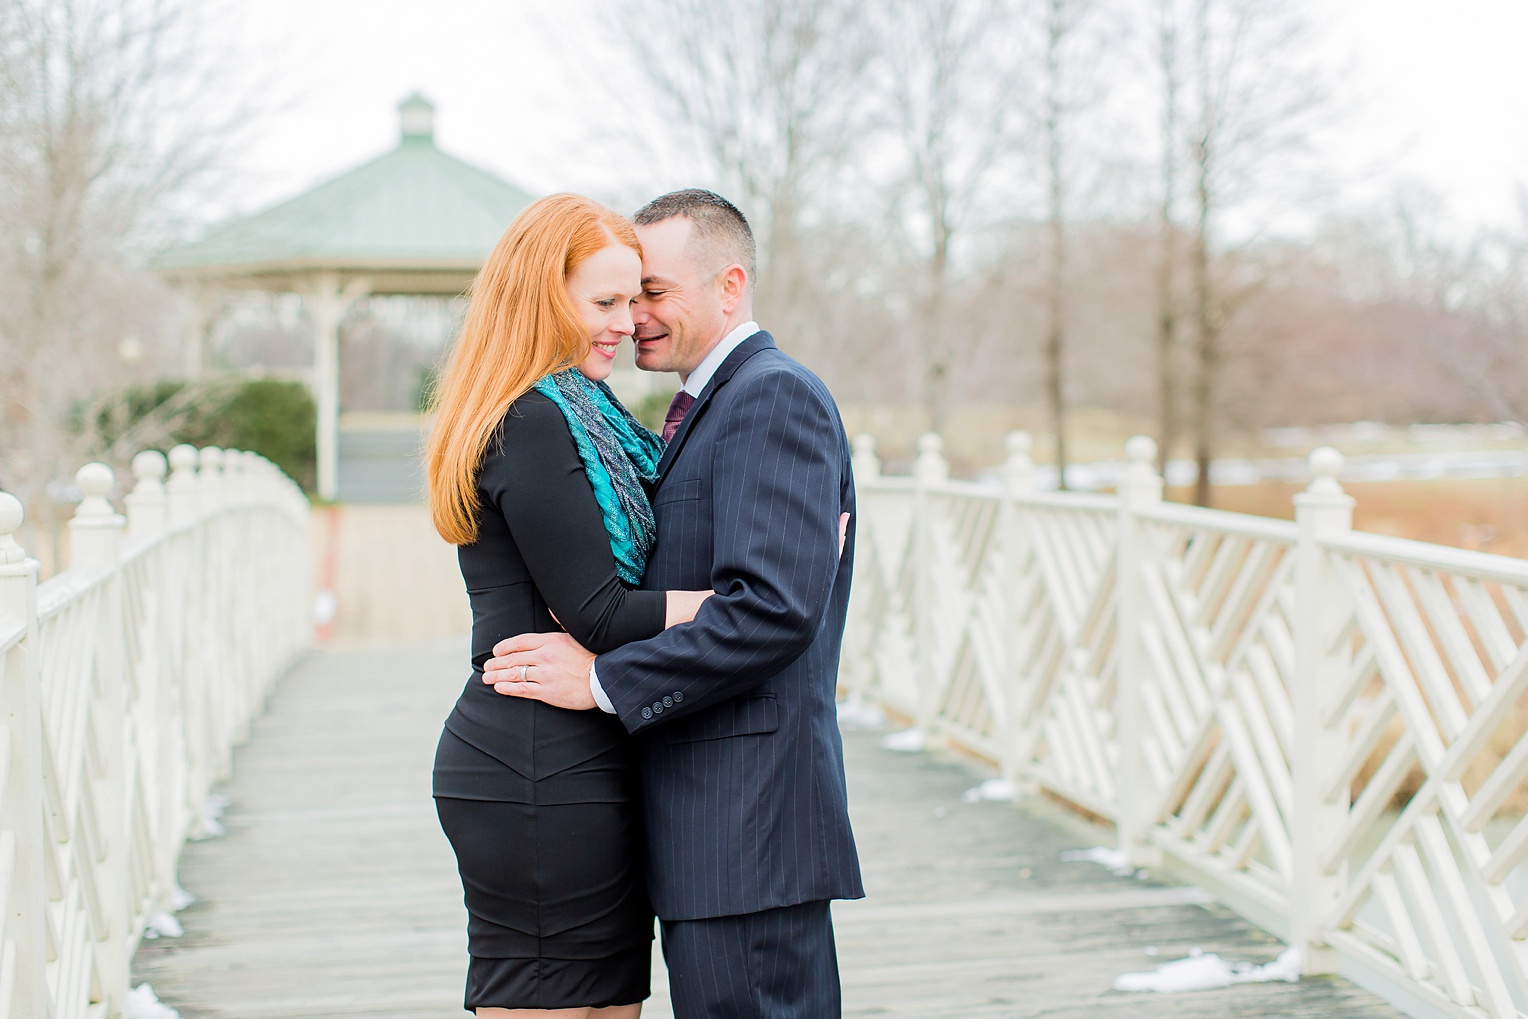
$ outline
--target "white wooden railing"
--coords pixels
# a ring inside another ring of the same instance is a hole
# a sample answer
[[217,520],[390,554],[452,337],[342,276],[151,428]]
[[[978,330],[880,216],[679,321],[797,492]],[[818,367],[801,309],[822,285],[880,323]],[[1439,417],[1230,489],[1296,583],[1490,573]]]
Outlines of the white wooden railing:
[[70,525],[71,566],[39,587],[38,566],[14,540],[23,518],[20,502],[0,492],[0,926],[0,1019],[114,1017],[124,1013],[131,959],[150,915],[169,908],[181,846],[201,827],[210,787],[227,772],[232,747],[245,733],[270,683],[309,640],[308,505],[299,489],[266,460],[254,454],[179,446],[169,452],[174,470],[165,484],[166,457],[150,450],[132,461],[136,481],[123,518],[108,500],[116,479],[105,464],[87,464],[75,477],[83,499]]
[[1121,846],[1138,866],[1157,867],[1209,888],[1231,907],[1301,949],[1306,973],[1343,972],[1414,1015],[1516,1017],[1528,1009],[1528,562],[1351,531],[1352,502],[1336,481],[1343,459],[1331,448],[1311,454],[1312,482],[1287,522],[1163,503],[1150,439],[1132,439],[1117,496],[1035,492],[1027,436],[1011,436],[1009,461],[992,485],[948,481],[938,436],[926,434],[911,478],[880,478],[872,439],[855,441],[860,513],[856,577],[842,676],[851,696],[884,703],[928,734],[991,758],[1022,789],[1056,796],[1116,824]]

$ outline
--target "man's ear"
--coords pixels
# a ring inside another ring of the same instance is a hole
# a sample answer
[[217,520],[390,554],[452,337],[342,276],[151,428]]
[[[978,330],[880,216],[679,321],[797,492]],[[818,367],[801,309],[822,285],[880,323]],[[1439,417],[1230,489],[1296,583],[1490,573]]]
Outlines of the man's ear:
[[741,265],[732,264],[722,271],[719,280],[722,293],[722,304],[724,312],[728,314],[735,310],[747,293],[748,283],[747,272]]

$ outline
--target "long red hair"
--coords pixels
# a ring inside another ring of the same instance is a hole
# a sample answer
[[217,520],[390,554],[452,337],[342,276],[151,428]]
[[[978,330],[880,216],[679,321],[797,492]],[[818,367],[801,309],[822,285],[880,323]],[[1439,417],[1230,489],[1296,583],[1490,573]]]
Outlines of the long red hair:
[[547,374],[582,362],[591,345],[566,288],[567,276],[587,258],[615,242],[642,253],[630,220],[583,196],[559,193],[529,204],[512,222],[475,278],[463,327],[430,400],[435,420],[425,450],[427,485],[434,525],[443,538],[456,546],[477,540],[477,472],[490,439],[510,405]]

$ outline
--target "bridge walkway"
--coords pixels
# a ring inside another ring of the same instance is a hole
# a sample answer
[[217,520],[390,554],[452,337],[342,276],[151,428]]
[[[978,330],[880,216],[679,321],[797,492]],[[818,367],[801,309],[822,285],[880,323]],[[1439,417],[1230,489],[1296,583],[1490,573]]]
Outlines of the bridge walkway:
[[[465,948],[464,917],[451,854],[435,823],[427,779],[435,737],[461,682],[460,639],[413,647],[321,652],[307,658],[278,686],[227,782],[226,836],[188,845],[180,869],[182,884],[201,898],[179,914],[185,935],[145,942],[134,962],[134,984],[146,982],[186,1019],[320,1019],[361,1016],[383,1019],[439,1019],[459,1014]],[[1300,1017],[1389,1019],[1401,1013],[1340,979],[1240,985],[1185,994],[1127,994],[1110,989],[1115,976],[1183,957],[1194,949],[1260,965],[1278,955],[1276,942],[1194,890],[1116,875],[1092,862],[1063,862],[1062,852],[1107,842],[1111,836],[1054,804],[965,803],[961,795],[984,777],[967,763],[933,754],[903,755],[880,749],[878,733],[848,732],[846,738],[852,808],[870,895],[866,901],[835,906],[847,1016],[919,1019],[1096,1019],[1100,1017]],[[648,1019],[670,1017],[660,961]]]

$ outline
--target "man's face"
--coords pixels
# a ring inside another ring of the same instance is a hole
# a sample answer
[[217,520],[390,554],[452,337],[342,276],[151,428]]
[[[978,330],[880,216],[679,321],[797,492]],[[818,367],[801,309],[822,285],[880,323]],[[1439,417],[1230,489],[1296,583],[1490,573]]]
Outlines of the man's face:
[[720,280],[722,266],[699,265],[690,244],[694,224],[686,217],[674,217],[655,224],[635,227],[643,248],[642,271],[642,292],[633,306],[637,367],[651,372],[674,371],[686,379],[726,333],[727,314],[723,306],[724,295]]

